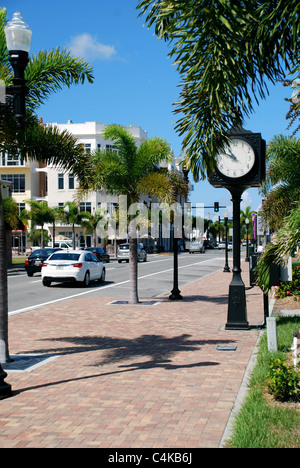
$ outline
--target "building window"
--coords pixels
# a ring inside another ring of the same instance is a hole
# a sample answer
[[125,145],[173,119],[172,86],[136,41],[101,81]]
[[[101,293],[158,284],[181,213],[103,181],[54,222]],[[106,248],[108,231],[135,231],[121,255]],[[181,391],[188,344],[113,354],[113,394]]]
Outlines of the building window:
[[91,151],[91,144],[84,143],[86,144],[83,145],[84,149],[85,154],[86,153],[90,153]]
[[92,211],[91,206],[91,202],[81,202],[80,205],[80,212],[84,211],[89,212],[91,213]]
[[118,152],[117,147],[114,145],[106,144],[106,150],[111,151]]
[[68,178],[69,182],[69,189],[72,190],[74,189],[74,174],[69,174]]
[[1,174],[1,179],[7,181],[12,182],[12,192],[15,193],[24,193],[25,191],[25,174],[12,174],[14,175],[7,174],[3,174],[2,176]]
[[20,158],[22,157],[18,154],[9,154],[3,151],[1,155],[1,165],[4,166],[23,166],[25,163],[24,158]]
[[18,203],[17,205],[18,205],[19,215],[19,217],[24,209],[25,211],[25,203]]
[[58,174],[58,188],[59,190],[63,190],[64,188],[64,174],[60,174],[62,173]]

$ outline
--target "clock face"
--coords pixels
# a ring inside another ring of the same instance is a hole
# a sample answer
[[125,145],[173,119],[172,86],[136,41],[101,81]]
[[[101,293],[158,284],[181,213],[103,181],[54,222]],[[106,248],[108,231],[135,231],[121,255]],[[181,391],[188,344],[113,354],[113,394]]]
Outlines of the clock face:
[[231,178],[237,179],[243,177],[249,173],[253,167],[255,162],[255,154],[253,149],[249,143],[244,140],[237,138],[232,138],[229,143],[229,145],[225,147],[225,150],[217,155],[217,167],[219,171],[225,176]]

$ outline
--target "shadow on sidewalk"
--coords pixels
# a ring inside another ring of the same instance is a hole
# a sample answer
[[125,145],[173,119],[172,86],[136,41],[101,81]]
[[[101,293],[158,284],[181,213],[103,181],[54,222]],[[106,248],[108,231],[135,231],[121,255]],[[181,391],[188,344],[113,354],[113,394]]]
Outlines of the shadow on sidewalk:
[[31,353],[59,355],[76,354],[88,352],[103,352],[103,358],[94,363],[86,365],[96,367],[120,363],[124,361],[131,361],[138,357],[151,357],[147,360],[142,362],[132,362],[121,367],[133,367],[140,369],[155,367],[163,367],[168,370],[169,369],[199,366],[205,364],[201,363],[183,365],[171,364],[171,358],[180,353],[199,351],[201,346],[208,345],[215,346],[223,344],[233,344],[235,340],[192,340],[190,334],[184,334],[170,338],[160,335],[143,335],[137,338],[119,338],[96,336],[81,336],[46,339],[43,341],[49,341],[57,343],[71,343],[73,346],[62,346],[31,350],[25,353]]

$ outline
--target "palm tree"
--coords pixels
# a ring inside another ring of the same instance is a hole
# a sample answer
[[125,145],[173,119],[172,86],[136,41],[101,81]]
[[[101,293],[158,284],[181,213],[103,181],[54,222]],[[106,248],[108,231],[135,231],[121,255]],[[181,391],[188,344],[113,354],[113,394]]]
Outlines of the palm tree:
[[262,208],[262,214],[266,224],[271,228],[276,230],[281,228],[283,224],[283,219],[290,214],[292,209],[299,205],[300,201],[300,187],[299,183],[300,177],[300,138],[288,137],[280,135],[274,137],[268,145],[267,150],[267,166],[266,181],[263,186],[262,191],[265,196]]
[[248,206],[245,209],[245,211],[241,209],[240,212],[240,225],[242,226],[246,224],[245,222],[247,218],[249,220],[249,224],[248,227],[249,231],[248,231],[251,238],[251,231],[253,227],[253,220],[252,213],[256,213],[250,208],[252,207]]
[[98,209],[93,216],[90,212],[88,212],[84,213],[86,214],[86,219],[83,219],[81,223],[82,227],[84,228],[84,232],[85,236],[89,233],[92,233],[93,242],[93,246],[96,247],[96,242],[97,244],[96,237],[96,231],[98,223],[105,218],[105,211],[101,209]]
[[80,211],[80,208],[76,202],[66,202],[64,205],[64,209],[62,213],[62,219],[64,224],[71,225],[72,227],[72,239],[73,249],[77,248],[76,247],[75,238],[75,227],[76,225],[80,225],[84,222],[89,219],[90,215],[90,212]]
[[[35,229],[35,226],[41,226],[41,245],[43,249],[45,247],[44,232],[44,224],[53,223],[54,219],[54,213],[52,209],[48,205],[47,201],[35,201],[37,200],[26,200],[30,207],[30,211],[27,212],[27,219],[30,219],[32,223],[31,229]],[[22,217],[25,217],[26,215],[24,212]]]
[[63,215],[63,211],[62,207],[58,206],[56,206],[51,208],[53,216],[52,225],[52,245],[54,248],[55,240],[55,232],[56,222],[62,221],[61,220]]
[[[64,49],[58,49],[54,51],[42,52],[31,59],[26,71],[26,77],[29,93],[27,101],[28,111],[24,131],[19,131],[14,118],[10,112],[0,106],[1,111],[0,120],[0,150],[13,152],[25,158],[42,161],[67,170],[71,170],[76,175],[82,171],[82,165],[84,161],[84,153],[82,147],[66,132],[61,133],[55,128],[42,126],[34,113],[41,102],[48,98],[50,93],[58,91],[65,86],[69,87],[74,84],[84,83],[86,81],[93,83],[93,76],[91,66],[80,59],[74,58]],[[7,257],[6,237],[3,213],[2,195],[0,189],[0,362],[9,362],[8,339]],[[3,80],[6,86],[11,85],[13,73],[9,60],[4,31],[4,27],[7,21],[6,8],[0,8],[0,80]]]
[[[108,192],[122,195],[126,195],[128,207],[139,201],[142,194],[148,194],[162,201],[171,202],[175,200],[178,192],[187,194],[187,185],[184,180],[164,170],[159,170],[158,165],[163,161],[171,161],[171,154],[169,144],[161,138],[153,138],[142,143],[138,148],[133,137],[126,129],[118,125],[108,125],[104,131],[103,138],[112,141],[117,151],[98,151],[90,156],[88,164],[88,178],[85,174],[80,178],[81,190],[84,194],[88,190],[95,190],[105,187]],[[129,222],[129,256],[130,278],[130,303],[138,303],[137,272],[137,245],[136,232],[133,232]]]

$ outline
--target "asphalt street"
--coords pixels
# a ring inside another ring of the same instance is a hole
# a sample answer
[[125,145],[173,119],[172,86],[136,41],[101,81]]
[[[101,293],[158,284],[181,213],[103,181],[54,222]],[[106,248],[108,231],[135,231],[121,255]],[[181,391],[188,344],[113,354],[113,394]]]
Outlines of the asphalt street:
[[[103,285],[93,284],[86,288],[76,284],[54,284],[49,288],[42,285],[41,276],[38,272],[32,277],[28,277],[24,269],[15,270],[8,273],[9,315],[19,314],[30,309],[52,304],[71,298],[86,296],[97,297],[110,296],[119,297],[125,300],[129,298],[129,265],[113,260],[106,265],[106,280]],[[167,254],[148,256],[148,262],[138,264],[138,278],[139,298],[154,298],[166,294],[173,289],[173,254]],[[203,254],[196,254],[180,253],[178,263],[178,274],[179,288],[220,269],[224,267],[224,251],[214,250],[208,250]],[[231,252],[228,259],[231,265]]]

